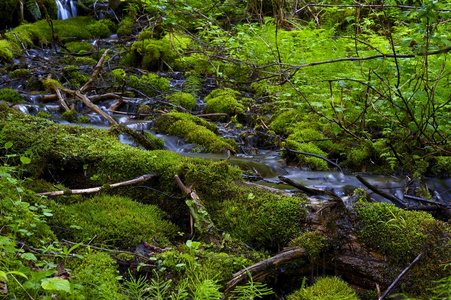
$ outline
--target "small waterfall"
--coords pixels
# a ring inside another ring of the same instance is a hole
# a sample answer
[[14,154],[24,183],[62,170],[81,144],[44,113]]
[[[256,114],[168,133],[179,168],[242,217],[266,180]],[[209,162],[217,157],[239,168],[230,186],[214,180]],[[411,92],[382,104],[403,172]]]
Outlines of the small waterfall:
[[77,8],[75,2],[75,0],[56,0],[56,2],[58,10],[58,20],[64,20],[73,17],[77,16]]

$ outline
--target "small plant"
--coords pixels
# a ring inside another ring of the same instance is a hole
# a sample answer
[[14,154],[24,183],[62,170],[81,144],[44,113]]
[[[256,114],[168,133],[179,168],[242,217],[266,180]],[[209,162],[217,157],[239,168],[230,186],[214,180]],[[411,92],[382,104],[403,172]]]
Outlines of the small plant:
[[0,100],[16,104],[17,103],[25,103],[25,102],[22,96],[16,91],[8,88],[5,88],[0,90]]
[[274,292],[264,284],[260,282],[255,282],[250,272],[248,270],[247,273],[249,280],[246,284],[242,286],[238,286],[234,289],[232,293],[236,295],[231,299],[244,300],[251,300],[261,298],[261,297],[274,294]]

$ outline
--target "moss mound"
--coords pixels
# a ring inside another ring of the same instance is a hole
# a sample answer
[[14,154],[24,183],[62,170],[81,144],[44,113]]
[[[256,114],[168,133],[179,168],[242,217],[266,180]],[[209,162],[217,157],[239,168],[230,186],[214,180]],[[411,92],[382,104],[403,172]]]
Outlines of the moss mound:
[[314,285],[306,288],[303,288],[287,297],[287,300],[334,300],[338,299],[347,300],[359,300],[354,290],[349,287],[346,282],[343,281],[336,277],[325,277],[317,280]]
[[236,144],[233,140],[220,138],[215,133],[218,129],[213,125],[200,118],[184,113],[169,113],[159,117],[156,121],[156,127],[159,131],[185,138],[187,142],[196,144],[200,146],[202,150],[215,153],[230,150],[234,151]]
[[206,104],[207,102],[206,111],[208,113],[225,113],[230,116],[235,115],[244,111],[244,106],[238,102],[237,97],[240,94],[236,91],[227,88],[225,89],[219,89],[212,91],[205,99]]
[[145,38],[148,32],[144,31],[140,34],[139,40],[133,44],[131,50],[132,58],[135,63],[139,65],[143,68],[150,71],[157,71],[162,70],[166,68],[166,64],[172,65],[175,60],[177,54],[170,40],[166,38],[158,40],[155,39]]
[[181,106],[186,109],[191,110],[191,111],[195,109],[197,103],[196,99],[192,94],[188,93],[180,92],[178,92],[168,96],[167,98],[170,103]]
[[156,206],[143,204],[124,197],[102,195],[87,199],[79,203],[75,203],[62,208],[55,213],[55,221],[64,228],[68,228],[72,225],[76,225],[82,228],[71,233],[71,237],[79,241],[91,240],[93,236],[97,235],[96,241],[106,244],[125,248],[134,247],[142,241],[150,241],[154,238],[161,239],[166,242],[173,237],[177,231],[177,227],[164,219],[164,213]]
[[16,91],[11,89],[6,88],[0,90],[0,100],[1,100],[15,104],[20,103],[25,103],[25,102],[22,96]]

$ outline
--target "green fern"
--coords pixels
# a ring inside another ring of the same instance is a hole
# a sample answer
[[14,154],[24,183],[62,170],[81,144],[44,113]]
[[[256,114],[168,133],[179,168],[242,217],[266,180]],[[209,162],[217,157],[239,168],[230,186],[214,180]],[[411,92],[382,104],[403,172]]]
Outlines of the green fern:
[[37,20],[41,19],[42,14],[38,4],[35,0],[30,0],[26,1],[26,6],[28,10],[35,19]]

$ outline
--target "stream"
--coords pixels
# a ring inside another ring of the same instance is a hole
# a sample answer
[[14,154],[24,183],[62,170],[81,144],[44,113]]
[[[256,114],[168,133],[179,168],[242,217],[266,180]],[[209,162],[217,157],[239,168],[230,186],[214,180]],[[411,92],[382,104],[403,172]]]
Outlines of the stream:
[[[221,123],[214,123],[220,128],[220,135],[232,138],[240,145],[241,152],[228,158],[227,154],[198,153],[194,145],[186,143],[180,138],[159,133],[152,130],[152,121],[136,119],[134,115],[140,105],[156,103],[152,98],[124,98],[128,104],[121,107],[120,113],[111,113],[107,110],[115,100],[105,100],[94,103],[105,112],[109,114],[118,122],[138,131],[147,131],[164,140],[165,144],[165,149],[179,153],[184,156],[215,160],[228,160],[232,164],[241,168],[245,179],[263,185],[289,192],[296,192],[297,189],[281,182],[278,176],[283,176],[309,187],[332,191],[343,199],[345,203],[350,199],[349,194],[356,188],[365,187],[355,178],[355,174],[343,174],[331,171],[325,172],[320,172],[303,169],[296,166],[288,166],[280,156],[280,152],[274,147],[270,149],[259,149],[249,136],[255,136],[254,128],[227,128]],[[10,88],[20,91],[28,103],[15,105],[15,108],[27,114],[35,115],[41,111],[50,113],[54,121],[69,124],[62,120],[60,106],[56,99],[50,102],[43,102],[43,96],[39,93],[25,91],[27,80],[11,80],[6,73],[0,79],[0,88]],[[55,64],[51,63],[59,60],[63,55],[48,50],[29,50],[26,56],[14,61],[20,67],[39,70],[49,73],[55,73]],[[368,182],[389,193],[403,199],[403,193],[408,180],[402,177],[362,174]],[[437,201],[448,205],[451,201],[451,178],[428,178],[424,180]],[[78,101],[76,109],[91,119],[89,124],[72,124],[78,126],[91,126],[104,129],[109,129],[108,123],[97,114],[84,107]],[[61,18],[76,15],[76,8],[73,1],[57,0]],[[159,75],[169,78],[172,90],[180,90],[184,81],[183,73],[160,73]],[[115,34],[104,40],[88,41],[104,48],[114,48],[110,45],[121,43]],[[123,143],[135,146],[132,140],[125,135],[121,135],[119,139]],[[389,201],[379,195],[369,192],[369,196],[376,201]],[[214,80],[204,80],[209,91],[215,88]],[[199,96],[197,106],[202,107],[204,96]],[[111,71],[116,67],[108,62],[108,67]],[[86,66],[79,66],[80,69],[93,68]]]

